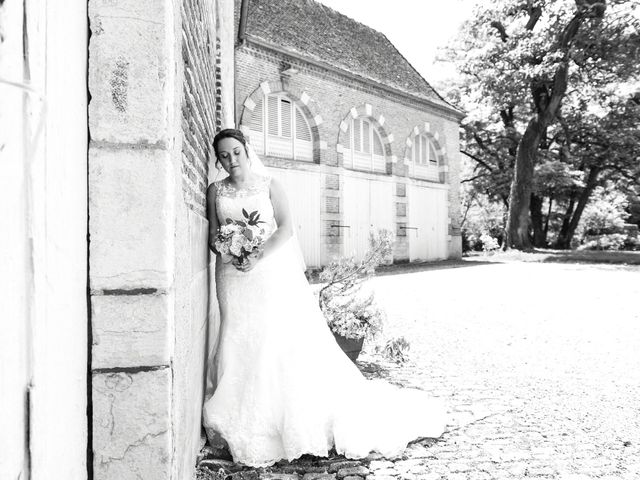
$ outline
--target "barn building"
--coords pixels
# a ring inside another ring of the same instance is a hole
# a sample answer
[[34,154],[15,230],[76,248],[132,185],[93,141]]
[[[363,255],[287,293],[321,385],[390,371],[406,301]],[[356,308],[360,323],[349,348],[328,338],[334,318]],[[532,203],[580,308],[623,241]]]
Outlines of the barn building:
[[362,256],[369,246],[369,231],[384,228],[396,233],[393,262],[435,260],[461,257],[461,241],[459,221],[459,123],[463,114],[445,101],[410,64],[383,34],[312,0],[249,0],[235,3],[238,21],[238,43],[235,54],[236,120],[273,175],[284,183],[289,193],[291,208],[307,267],[320,267],[338,256],[351,255]]

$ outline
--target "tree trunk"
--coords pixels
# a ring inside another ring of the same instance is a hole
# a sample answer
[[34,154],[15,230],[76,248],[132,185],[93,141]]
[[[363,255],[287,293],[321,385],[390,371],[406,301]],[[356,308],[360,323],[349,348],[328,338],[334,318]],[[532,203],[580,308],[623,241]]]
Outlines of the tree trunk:
[[529,123],[518,145],[513,181],[511,185],[507,226],[506,248],[531,249],[531,244],[529,233],[529,216],[531,192],[535,162],[540,142],[546,130],[546,125],[540,121],[539,116],[535,116]]
[[530,200],[530,208],[531,222],[533,229],[533,247],[543,248],[546,247],[546,237],[543,224],[543,218],[542,209],[543,199],[535,194],[532,194]]
[[546,241],[548,235],[548,231],[552,210],[553,200],[553,196],[549,196],[549,201],[547,215],[545,221],[544,228],[544,232],[543,232],[545,240]]
[[564,237],[558,237],[557,248],[566,249],[570,248],[572,239],[579,223],[581,216],[587,204],[591,194],[597,185],[598,178],[601,168],[597,167],[592,167],[589,172],[585,187],[580,194],[578,201],[570,221],[568,224]]

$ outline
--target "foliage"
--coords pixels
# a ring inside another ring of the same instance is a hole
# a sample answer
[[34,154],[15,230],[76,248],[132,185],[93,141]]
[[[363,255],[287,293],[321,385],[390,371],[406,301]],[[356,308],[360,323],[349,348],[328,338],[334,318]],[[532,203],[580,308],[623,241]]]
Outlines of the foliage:
[[579,237],[586,235],[598,235],[623,232],[625,221],[629,215],[626,210],[628,206],[628,201],[627,197],[616,190],[607,190],[602,187],[597,187],[593,195],[590,204],[586,207],[581,220]]
[[399,364],[406,363],[409,359],[408,353],[410,349],[410,343],[403,337],[397,337],[388,340],[382,349],[381,349],[384,357],[394,362]]
[[[457,83],[450,84],[444,92],[448,99],[469,113],[463,123],[462,152],[476,164],[465,178],[476,192],[485,196],[490,202],[508,205],[518,150],[532,119],[538,119],[555,97],[559,106],[540,126],[539,144],[535,145],[532,178],[525,192],[530,192],[530,234],[537,246],[545,246],[552,237],[559,247],[567,247],[590,195],[595,187],[616,178],[623,188],[637,181],[640,171],[636,145],[640,140],[640,94],[634,93],[640,78],[640,69],[636,60],[640,54],[640,18],[636,2],[617,0],[597,2],[566,0],[499,0],[479,4],[472,19],[462,26],[458,40],[446,51],[447,58],[455,63],[461,75]],[[565,85],[558,83],[563,72]]]
[[373,275],[377,266],[391,254],[394,238],[392,232],[383,229],[370,236],[370,247],[361,261],[357,261],[354,257],[342,258],[327,265],[320,274],[320,280],[325,283],[319,294],[319,305],[332,331],[348,338],[373,338],[381,332],[382,325],[384,318],[384,313],[375,303],[373,295],[363,296],[361,290],[364,281]]
[[618,233],[611,233],[613,234],[608,234],[592,236],[587,236],[578,248],[580,250],[621,250],[629,240],[628,234]]
[[637,241],[628,235],[625,220],[629,217],[627,196],[612,188],[597,187],[594,192],[592,199],[586,207],[576,234],[576,243],[581,250],[611,250],[632,249],[636,247]]
[[487,234],[495,239],[498,243],[502,243],[506,214],[504,202],[492,201],[490,196],[476,188],[469,179],[472,174],[469,168],[470,162],[463,159],[462,175],[466,176],[466,180],[462,184],[461,192],[462,214],[461,228],[463,243],[463,252],[483,250],[482,236]]
[[500,249],[500,245],[496,239],[490,235],[486,233],[481,235],[480,240],[482,244],[483,251],[486,253],[494,252]]

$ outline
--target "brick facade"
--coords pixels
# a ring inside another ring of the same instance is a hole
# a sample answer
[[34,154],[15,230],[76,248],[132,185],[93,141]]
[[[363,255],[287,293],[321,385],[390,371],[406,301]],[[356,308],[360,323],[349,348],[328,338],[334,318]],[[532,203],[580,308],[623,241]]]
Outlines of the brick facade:
[[[461,253],[459,222],[459,140],[458,133],[460,114],[435,102],[410,96],[403,92],[395,91],[371,81],[317,63],[257,41],[249,40],[236,50],[236,115],[238,124],[246,130],[252,107],[263,93],[285,91],[304,111],[312,125],[314,145],[314,165],[301,166],[299,162],[271,157],[264,158],[267,165],[314,170],[323,177],[322,205],[326,208],[321,214],[324,231],[323,243],[328,258],[342,254],[340,225],[341,217],[339,179],[344,171],[342,141],[350,118],[366,116],[381,134],[387,162],[386,173],[363,172],[363,178],[392,177],[395,183],[394,208],[397,238],[394,254],[394,261],[409,260],[409,249],[405,227],[408,221],[407,183],[427,186],[432,182],[409,177],[409,167],[405,159],[410,155],[412,142],[417,134],[426,133],[435,145],[439,162],[439,184],[448,185],[449,257],[459,257]],[[284,76],[282,71],[291,68],[297,70],[297,74]]]

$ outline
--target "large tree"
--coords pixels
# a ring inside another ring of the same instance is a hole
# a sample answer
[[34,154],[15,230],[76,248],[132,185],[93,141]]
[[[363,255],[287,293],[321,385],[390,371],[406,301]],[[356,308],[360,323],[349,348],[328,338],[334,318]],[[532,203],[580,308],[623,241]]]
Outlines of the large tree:
[[[632,3],[619,0],[604,2],[564,0],[530,0],[525,3],[514,0],[499,0],[490,5],[479,7],[473,19],[464,26],[459,40],[449,52],[462,74],[462,81],[451,93],[453,99],[469,112],[465,125],[463,151],[478,163],[474,181],[480,189],[509,206],[507,229],[508,247],[528,248],[533,240],[538,245],[544,244],[554,195],[573,189],[574,196],[581,185],[590,183],[586,165],[594,166],[594,159],[586,160],[585,138],[571,133],[585,130],[583,122],[609,128],[603,118],[619,110],[618,106],[626,101],[624,87],[638,78],[639,22]],[[599,165],[590,177],[602,178]],[[542,207],[546,201],[547,219],[543,221]],[[623,142],[613,142],[612,147],[621,148]]]

